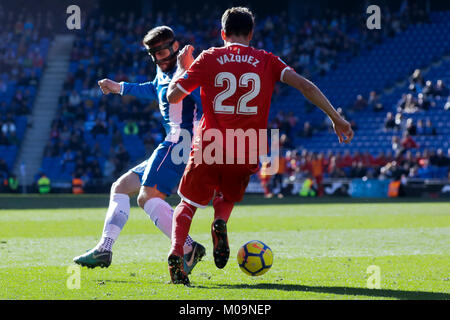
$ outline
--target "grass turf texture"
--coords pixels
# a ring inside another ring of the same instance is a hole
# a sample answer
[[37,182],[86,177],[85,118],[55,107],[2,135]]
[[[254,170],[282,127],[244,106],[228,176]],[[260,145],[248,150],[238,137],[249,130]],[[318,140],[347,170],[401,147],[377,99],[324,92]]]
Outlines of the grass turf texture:
[[[231,253],[228,265],[222,270],[216,269],[213,262],[210,229],[213,209],[198,210],[192,225],[191,236],[206,246],[207,256],[196,267],[190,277],[192,287],[170,285],[166,259],[170,242],[153,224],[141,209],[132,207],[130,218],[114,247],[112,265],[107,269],[81,269],[81,289],[67,289],[66,282],[71,275],[68,271],[72,258],[93,247],[100,237],[106,208],[50,209],[14,209],[0,210],[0,299],[255,299],[450,299],[450,202],[406,203],[321,203],[293,204],[286,200],[273,200],[271,205],[266,202],[262,205],[249,204],[236,207],[228,224]],[[254,239],[261,240],[272,248],[274,255],[273,267],[264,276],[252,278],[240,271],[236,261],[237,250],[243,243]],[[367,289],[367,268],[372,265],[380,267],[381,289]]]

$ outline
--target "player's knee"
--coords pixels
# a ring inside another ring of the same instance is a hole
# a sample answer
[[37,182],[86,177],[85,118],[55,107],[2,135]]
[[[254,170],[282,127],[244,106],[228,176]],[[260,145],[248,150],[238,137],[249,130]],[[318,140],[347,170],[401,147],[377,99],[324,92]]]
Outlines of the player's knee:
[[111,187],[111,194],[113,194],[122,193],[127,194],[126,186],[124,186],[123,180],[119,179],[114,182]]
[[117,190],[118,192],[119,185],[118,181],[115,181],[114,183],[113,181],[110,192],[111,194],[118,193]]
[[178,206],[181,206],[189,208],[190,211],[194,213],[197,209],[197,207],[196,207],[191,204],[190,204],[184,200],[181,200]]
[[139,194],[137,198],[137,202],[139,206],[140,207],[144,209],[145,203],[149,200],[153,198],[160,198],[164,200],[166,196],[155,188],[151,188],[147,187],[140,190]]
[[137,198],[137,202],[138,206],[144,209],[145,204],[150,198],[146,193],[140,192]]

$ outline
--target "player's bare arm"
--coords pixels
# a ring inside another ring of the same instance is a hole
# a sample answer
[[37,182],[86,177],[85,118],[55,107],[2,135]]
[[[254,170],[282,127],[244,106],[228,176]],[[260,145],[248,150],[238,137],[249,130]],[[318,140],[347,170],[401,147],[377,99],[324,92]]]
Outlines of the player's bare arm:
[[194,47],[190,45],[186,45],[180,52],[177,58],[177,62],[178,66],[177,71],[172,79],[172,80],[168,87],[167,96],[169,103],[177,103],[186,97],[188,94],[182,90],[176,85],[176,81],[187,71],[194,61],[193,53]]
[[329,116],[333,123],[334,129],[339,139],[339,142],[350,143],[353,138],[354,133],[349,122],[344,119],[336,110],[325,96],[316,85],[292,70],[287,70],[282,78],[283,82],[297,89],[312,103],[318,107]]

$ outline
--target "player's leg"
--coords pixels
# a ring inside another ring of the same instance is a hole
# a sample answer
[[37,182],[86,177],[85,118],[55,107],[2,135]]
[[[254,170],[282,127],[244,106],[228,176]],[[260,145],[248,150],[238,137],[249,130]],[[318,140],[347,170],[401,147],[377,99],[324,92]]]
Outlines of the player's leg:
[[139,174],[130,170],[124,174],[112,184],[108,209],[106,215],[101,239],[97,245],[86,253],[76,257],[72,260],[78,264],[92,268],[99,266],[103,267],[107,267],[110,265],[112,258],[112,247],[128,219],[130,208],[130,196],[138,192],[140,187],[140,181]]
[[193,217],[196,211],[196,207],[182,200],[174,211],[172,235],[171,234],[172,244],[168,258],[169,273],[174,284],[183,284],[188,285],[189,283],[188,275],[182,262],[183,252],[183,245],[188,235]]
[[214,215],[214,220],[221,219],[227,222],[231,214],[232,210],[234,206],[234,203],[224,198],[223,194],[221,192],[217,192],[213,201]]
[[173,283],[189,283],[189,280],[181,262],[182,247],[191,225],[192,219],[197,208],[204,208],[209,202],[214,195],[215,185],[217,185],[217,176],[211,166],[203,165],[194,165],[192,156],[191,157],[179,186],[178,193],[182,200],[174,212],[172,234],[172,245],[168,257],[169,272]]
[[223,268],[227,263],[230,253],[227,234],[227,227],[226,225],[233,209],[234,203],[224,198],[222,193],[218,192],[215,197],[213,201],[214,215],[214,219],[211,228],[211,232],[213,243],[213,250],[214,261],[216,265],[219,269]]
[[[166,196],[171,194],[173,189],[177,186],[183,174],[185,166],[184,164],[177,165],[172,162],[170,152],[174,144],[167,142],[162,142],[153,153],[147,163],[142,179],[142,183],[137,200],[139,206],[143,209],[158,228],[171,240],[172,232],[173,209],[165,200]],[[192,270],[198,261],[200,261],[205,254],[205,248],[200,244],[196,242],[189,236],[187,236],[183,245],[184,260],[186,271],[189,274]]]
[[171,235],[172,221],[173,211],[171,206],[165,201],[167,195],[158,190],[156,186],[152,187],[143,185],[140,187],[139,194],[137,200],[139,207],[141,207],[153,222],[169,239]]
[[243,197],[251,175],[257,171],[257,166],[235,165],[237,166],[223,165],[219,167],[221,176],[219,190],[213,202],[213,204],[215,215],[214,220],[211,226],[211,232],[214,250],[213,253],[215,265],[219,268],[224,268],[226,265],[230,254],[227,232],[227,223],[231,214],[234,204],[241,201]]
[[128,219],[130,210],[130,197],[138,192],[140,187],[140,182],[139,175],[132,171],[129,171],[123,175],[115,182],[113,184],[111,188],[110,199],[109,205],[106,216],[101,240],[97,246],[100,251],[112,251],[112,246],[118,237]]

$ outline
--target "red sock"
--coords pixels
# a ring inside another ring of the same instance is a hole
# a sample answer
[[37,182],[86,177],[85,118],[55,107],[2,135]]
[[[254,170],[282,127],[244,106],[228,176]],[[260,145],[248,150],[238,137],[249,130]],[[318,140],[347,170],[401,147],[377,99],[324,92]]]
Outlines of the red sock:
[[221,219],[227,222],[231,214],[231,212],[234,206],[234,203],[226,200],[221,196],[216,196],[214,200],[213,199],[214,215],[214,220],[219,219]]
[[190,227],[193,217],[197,208],[183,201],[182,200],[176,208],[173,215],[172,234],[172,246],[169,254],[175,254],[183,257],[183,247],[185,243]]

